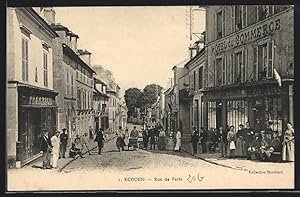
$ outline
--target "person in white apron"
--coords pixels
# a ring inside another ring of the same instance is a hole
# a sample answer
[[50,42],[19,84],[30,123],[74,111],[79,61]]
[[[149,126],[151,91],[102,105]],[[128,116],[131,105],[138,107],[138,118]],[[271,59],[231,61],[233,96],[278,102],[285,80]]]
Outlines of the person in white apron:
[[57,168],[57,164],[59,155],[60,145],[60,141],[58,137],[59,135],[59,131],[56,131],[54,135],[51,138],[51,143],[53,147],[52,148],[51,157],[52,155],[51,159],[52,157],[51,161],[52,165],[53,168]]
[[181,141],[182,135],[181,137],[181,132],[178,130],[176,134],[176,139],[175,152],[179,152],[181,148]]

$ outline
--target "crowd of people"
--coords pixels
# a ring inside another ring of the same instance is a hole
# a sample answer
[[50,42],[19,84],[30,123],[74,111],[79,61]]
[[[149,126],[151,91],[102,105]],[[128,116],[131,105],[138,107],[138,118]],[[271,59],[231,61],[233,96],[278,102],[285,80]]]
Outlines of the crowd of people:
[[[47,130],[44,130],[40,141],[41,146],[40,153],[42,153],[42,169],[48,169],[57,168],[58,166],[57,164],[59,159],[66,158],[67,146],[69,141],[69,137],[66,133],[65,127],[62,132],[56,131],[53,136],[49,137]],[[87,133],[83,133],[85,134],[81,136],[76,134],[76,137],[71,144],[69,151],[69,158],[75,158],[78,154],[82,158],[84,158],[83,153],[85,151],[91,155],[91,150],[89,146],[89,143],[93,137],[89,137]],[[96,142],[98,146],[98,154],[100,154],[105,140],[103,134],[103,130],[101,129],[95,131],[92,136],[95,136],[94,142]]]
[[233,158],[240,157],[244,157],[250,160],[254,160],[271,161],[277,162],[282,161],[294,161],[294,130],[291,123],[287,123],[287,130],[281,135],[275,130],[269,129],[265,131],[256,132],[250,127],[250,123],[248,121],[245,128],[243,124],[240,124],[238,130],[236,131],[234,126],[230,126],[227,132],[221,125],[219,129],[211,128],[206,131],[202,127],[198,133],[194,126],[192,132],[191,141],[193,149],[193,154],[197,154],[198,150],[198,144],[200,144],[200,153],[215,153],[217,147],[222,157]]

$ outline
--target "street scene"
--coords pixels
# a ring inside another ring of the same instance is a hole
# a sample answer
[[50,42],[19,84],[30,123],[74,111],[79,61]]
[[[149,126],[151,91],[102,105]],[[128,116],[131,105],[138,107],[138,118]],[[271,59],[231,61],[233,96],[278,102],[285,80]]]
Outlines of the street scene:
[[[7,191],[139,190],[206,189],[294,189],[295,145],[293,94],[294,82],[294,5],[255,5],[195,6],[92,7],[7,7],[8,56],[7,65]],[[91,14],[99,19],[90,19]]]

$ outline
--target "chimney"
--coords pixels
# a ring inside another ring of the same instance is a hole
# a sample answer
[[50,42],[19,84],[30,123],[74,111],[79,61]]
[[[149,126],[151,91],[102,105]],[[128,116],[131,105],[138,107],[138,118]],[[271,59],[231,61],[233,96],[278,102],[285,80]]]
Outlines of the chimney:
[[87,65],[91,66],[91,54],[93,53],[91,53],[85,49],[83,50],[84,49],[80,49],[79,48],[78,53],[80,57]]
[[55,15],[56,13],[53,7],[43,7],[42,9],[41,7],[43,15],[47,23],[51,24],[55,24]]

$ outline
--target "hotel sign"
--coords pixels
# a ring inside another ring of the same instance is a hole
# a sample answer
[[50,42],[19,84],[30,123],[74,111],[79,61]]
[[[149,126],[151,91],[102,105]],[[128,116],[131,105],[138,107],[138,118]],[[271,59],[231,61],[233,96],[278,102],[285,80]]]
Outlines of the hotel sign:
[[280,30],[281,26],[281,22],[280,18],[277,17],[277,18],[265,21],[264,23],[261,23],[246,29],[243,31],[237,33],[221,40],[212,45],[211,50],[211,54],[214,54],[222,52],[226,50],[234,48],[255,40],[261,38],[265,37],[269,35],[270,35],[276,31]]

